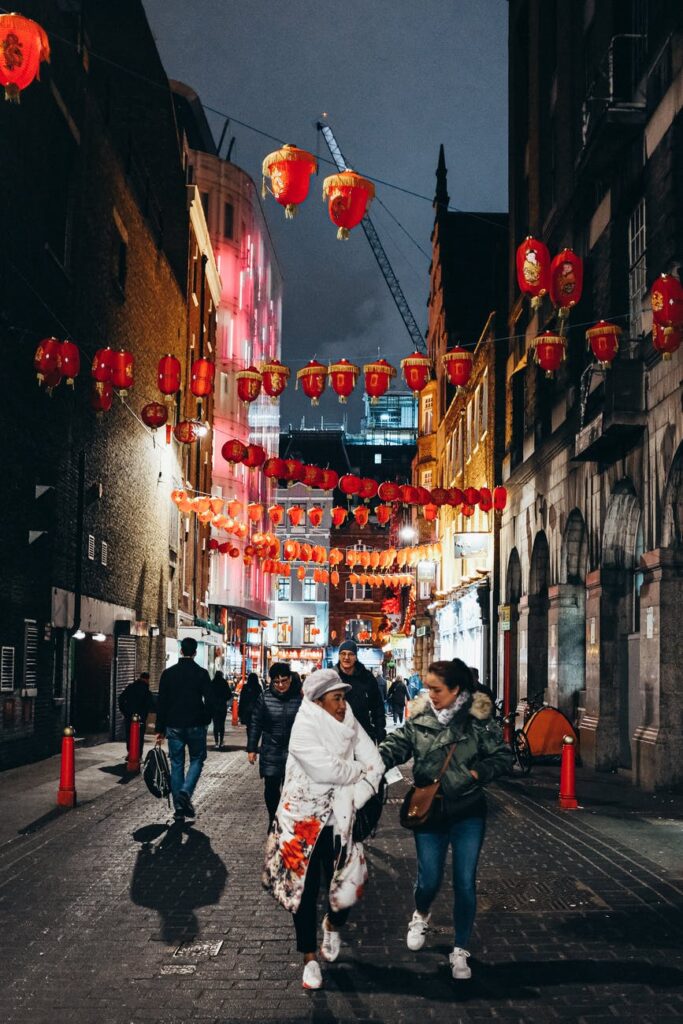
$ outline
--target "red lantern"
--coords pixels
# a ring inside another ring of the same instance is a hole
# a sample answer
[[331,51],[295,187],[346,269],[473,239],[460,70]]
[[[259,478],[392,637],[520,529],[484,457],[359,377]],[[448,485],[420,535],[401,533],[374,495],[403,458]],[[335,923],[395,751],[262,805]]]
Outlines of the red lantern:
[[651,290],[651,301],[653,321],[665,331],[677,328],[683,327],[683,285],[674,275],[662,274],[654,283]]
[[379,524],[383,526],[389,522],[392,514],[392,509],[390,505],[381,504],[376,506],[375,513]]
[[228,553],[231,558],[238,558],[240,554],[239,548],[235,547],[230,547]]
[[476,488],[470,487],[465,490],[464,495],[466,504],[471,506],[475,506],[479,503],[480,499],[480,492]]
[[282,505],[274,504],[269,507],[267,511],[268,516],[271,522],[275,526],[279,526],[283,522],[284,514],[284,509]]
[[284,544],[283,552],[284,558],[290,561],[298,559],[300,545],[298,542],[291,540],[287,540]]
[[311,465],[305,465],[303,469],[302,479],[302,483],[311,488],[317,488],[321,481],[322,471],[317,466]]
[[111,382],[113,365],[113,352],[111,348],[107,347],[96,351],[91,368],[91,376],[96,383],[96,387]]
[[249,521],[255,524],[260,522],[263,512],[263,507],[260,503],[250,502],[247,507],[247,514]]
[[316,528],[320,526],[323,518],[324,511],[320,506],[315,506],[308,510],[308,517],[312,526]]
[[609,368],[618,351],[619,345],[619,338],[622,332],[618,326],[601,319],[596,325],[586,331],[586,338],[595,357],[603,369]]
[[532,343],[536,362],[545,372],[546,378],[552,378],[554,374],[559,368],[565,357],[566,338],[550,331],[545,331],[534,339]]
[[37,379],[40,385],[50,375],[57,374],[57,383],[61,378],[61,344],[58,339],[52,337],[42,340],[38,345],[34,355],[34,365],[37,375]]
[[385,359],[381,358],[376,361],[363,366],[363,371],[365,379],[365,390],[370,398],[371,404],[377,404],[378,399],[385,394],[389,387],[392,378],[396,376],[396,370]]
[[409,356],[403,359],[400,364],[407,385],[417,399],[419,394],[426,386],[430,379],[431,371],[431,361],[428,356],[424,355],[416,351]]
[[274,358],[268,362],[261,365],[260,369],[263,391],[270,397],[272,402],[276,402],[285,389],[290,376],[290,369],[282,364],[279,360]]
[[460,346],[456,346],[448,350],[442,357],[443,366],[447,373],[450,383],[455,387],[466,387],[471,377],[473,362],[472,354]]
[[411,485],[401,485],[399,489],[400,493],[400,500],[405,504],[419,504],[419,493],[417,488]]
[[333,490],[337,485],[340,477],[336,471],[329,469],[323,469],[321,472],[320,488],[324,490]]
[[344,405],[352,393],[355,387],[360,371],[360,367],[343,358],[336,363],[332,364],[328,367],[328,374],[332,388],[339,397],[339,402]]
[[[98,415],[111,409],[113,397],[113,389],[111,384],[107,382],[93,382],[91,390],[91,407]],[[46,377],[46,384],[50,382]]]
[[652,329],[652,339],[654,348],[661,353],[664,360],[669,360],[672,354],[677,351],[680,346],[683,335],[683,330],[679,327],[663,328],[655,322],[653,322]]
[[39,24],[18,14],[11,13],[0,16],[0,85],[5,87],[5,99],[14,102],[20,102],[20,92],[39,77],[40,63],[50,59],[50,47],[46,32]]
[[378,495],[381,500],[385,502],[394,502],[399,500],[400,496],[400,488],[398,484],[390,481],[387,481],[380,484],[378,488]]
[[550,288],[550,254],[545,244],[530,236],[517,248],[516,259],[517,278],[520,290],[531,297],[531,303],[533,310],[539,307],[542,298]]
[[304,470],[304,464],[299,459],[285,459],[286,471],[286,479],[297,482],[303,480]]
[[464,501],[464,495],[460,488],[454,487],[448,489],[448,502],[449,506],[454,507],[461,505]]
[[306,396],[310,399],[313,406],[317,405],[325,389],[327,369],[323,364],[312,358],[302,369],[297,372],[297,387],[300,380],[302,383],[302,388]]
[[493,491],[493,506],[496,511],[502,511],[505,509],[507,502],[507,489],[503,486],[496,486]]
[[332,508],[331,515],[332,522],[335,527],[341,527],[344,523],[347,517],[348,513],[347,509],[337,506]]
[[438,514],[439,510],[437,505],[433,504],[426,504],[423,509],[424,518],[428,521],[433,521],[437,519]]
[[59,369],[61,377],[66,379],[67,385],[73,388],[75,377],[79,374],[80,368],[80,354],[77,345],[69,340],[61,342]]
[[181,365],[179,360],[171,354],[167,354],[159,360],[157,374],[158,387],[161,393],[166,396],[166,401],[171,401],[173,396],[177,393],[180,388],[181,380]]
[[300,560],[306,562],[310,561],[313,553],[313,549],[311,545],[304,542],[299,547],[299,556],[298,556]]
[[287,511],[287,515],[291,525],[296,526],[300,525],[303,517],[304,511],[302,507],[298,506],[290,506]]
[[245,370],[240,371],[236,374],[238,398],[245,404],[249,404],[258,398],[261,391],[262,383],[262,379],[261,375],[255,366],[251,366]]
[[227,510],[230,517],[234,518],[239,515],[242,511],[243,507],[242,502],[236,499],[233,499],[228,503]]
[[348,239],[350,231],[358,225],[366,214],[369,204],[376,193],[372,182],[351,170],[346,170],[340,173],[325,178],[323,184],[323,199],[328,201],[328,210],[331,221],[338,227],[337,238],[341,240]]
[[440,487],[438,487],[431,490],[431,499],[432,503],[440,507],[448,503],[448,490]]
[[367,525],[369,517],[369,509],[365,506],[358,506],[352,511],[357,524],[360,528],[364,528]]
[[278,457],[273,457],[266,460],[263,468],[263,472],[266,477],[270,479],[284,479],[287,471],[285,460]]
[[123,349],[112,352],[112,365],[111,382],[114,388],[118,390],[121,398],[126,397],[128,390],[134,385],[134,357],[129,351]]
[[474,508],[470,505],[464,504],[461,510],[463,516],[468,517],[472,517],[474,514]]
[[297,568],[296,573],[298,580],[303,581],[306,576],[306,571],[305,567],[301,566]]
[[340,575],[337,570],[333,570],[330,574],[330,581],[334,587],[338,587],[340,580]]
[[261,445],[249,444],[246,448],[246,454],[242,460],[243,464],[249,468],[257,468],[261,466],[266,462],[267,455],[265,450]]
[[144,406],[141,411],[141,417],[145,425],[154,431],[167,423],[168,417],[168,411],[165,405],[159,402],[152,402]]
[[479,508],[487,514],[491,509],[493,505],[493,501],[492,494],[489,488],[483,486],[480,490]]
[[339,481],[339,488],[344,494],[349,495],[357,494],[360,486],[361,481],[359,477],[352,474],[348,474],[341,477]]
[[317,163],[314,157],[308,152],[286,143],[281,149],[270,154],[264,159],[262,167],[263,182],[262,195],[266,196],[265,178],[270,178],[271,190],[277,202],[285,208],[285,217],[290,220],[296,215],[298,205],[307,198],[311,176],[317,172]]
[[218,550],[219,546],[219,541],[215,538],[210,538],[209,542],[208,547],[210,551],[214,551]]
[[237,439],[231,439],[224,443],[221,449],[221,454],[224,460],[230,463],[235,464],[241,463],[248,456],[248,449],[242,442]]
[[567,248],[553,258],[550,269],[550,294],[552,303],[559,311],[560,317],[565,318],[569,315],[570,309],[580,301],[583,287],[583,261],[571,249]]
[[227,554],[231,551],[231,546],[230,542],[224,542],[220,543],[218,549],[221,554]]
[[196,425],[193,421],[187,420],[181,420],[174,428],[173,432],[177,441],[183,444],[190,444],[196,441],[198,437]]
[[378,489],[378,482],[371,478],[361,478],[358,490],[359,497],[365,500],[371,499],[377,495]]
[[212,393],[215,373],[215,364],[204,358],[200,358],[192,362],[190,388],[193,395],[198,398],[202,398],[206,397]]
[[424,505],[433,503],[432,498],[431,492],[426,488],[422,486],[419,486],[416,488],[417,492],[417,503]]

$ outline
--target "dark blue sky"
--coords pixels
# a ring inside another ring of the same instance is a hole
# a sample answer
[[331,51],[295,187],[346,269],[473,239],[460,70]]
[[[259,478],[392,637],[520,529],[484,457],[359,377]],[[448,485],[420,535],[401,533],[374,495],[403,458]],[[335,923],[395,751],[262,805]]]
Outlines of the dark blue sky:
[[[326,110],[346,160],[354,169],[432,197],[439,143],[445,144],[451,205],[466,210],[506,210],[507,156],[507,3],[503,0],[297,0],[284,4],[262,0],[145,0],[145,6],[168,75],[191,84],[205,103],[308,150],[329,156],[312,123]],[[297,219],[285,222],[281,208],[271,199],[264,204],[284,278],[283,358],[295,370],[315,354],[322,360],[344,356],[360,363],[381,353],[395,364],[411,351],[410,340],[360,227],[346,243],[338,242],[321,198],[322,178],[333,170],[324,164]],[[374,202],[370,213],[417,321],[424,329],[429,284],[428,261],[378,203]],[[378,185],[382,202],[428,253],[433,214],[430,203]],[[237,137],[231,158],[260,183],[261,160],[276,144],[233,123],[227,133]],[[326,393],[313,416],[304,397],[290,386],[282,401],[282,423],[298,423],[305,412],[309,423],[340,420],[336,396]],[[349,402],[350,425],[356,426],[360,402]],[[208,115],[217,137],[223,120]]]

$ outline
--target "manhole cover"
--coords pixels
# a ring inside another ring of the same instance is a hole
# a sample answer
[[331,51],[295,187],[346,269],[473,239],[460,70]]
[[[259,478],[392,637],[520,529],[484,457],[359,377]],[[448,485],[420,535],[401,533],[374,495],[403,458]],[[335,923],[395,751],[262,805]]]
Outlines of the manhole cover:
[[209,957],[214,957],[218,955],[223,944],[223,940],[215,941],[193,942],[181,943],[173,953],[174,957],[192,958],[204,956]]
[[547,912],[583,911],[593,909],[609,909],[605,901],[584,883],[577,879],[566,876],[546,876],[538,880],[523,877],[503,878],[483,878],[479,881],[477,889],[477,901],[480,912],[517,912],[524,911],[536,913]]

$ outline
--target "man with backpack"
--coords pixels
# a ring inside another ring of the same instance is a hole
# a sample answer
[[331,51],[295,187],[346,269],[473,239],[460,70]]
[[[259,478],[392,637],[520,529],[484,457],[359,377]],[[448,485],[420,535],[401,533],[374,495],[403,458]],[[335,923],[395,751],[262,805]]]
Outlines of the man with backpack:
[[[177,664],[165,670],[160,679],[157,714],[157,744],[167,737],[171,764],[171,784],[176,820],[196,817],[191,799],[207,755],[207,727],[213,716],[212,684],[208,672],[194,662],[198,646],[195,639],[186,636],[181,642],[181,657]],[[189,767],[185,774],[185,751],[187,747],[189,758]]]
[[130,751],[130,732],[133,715],[137,714],[140,719],[140,755],[143,749],[147,717],[155,708],[155,697],[150,691],[150,672],[141,672],[138,678],[124,688],[119,697],[118,702],[119,709],[124,718],[127,753]]

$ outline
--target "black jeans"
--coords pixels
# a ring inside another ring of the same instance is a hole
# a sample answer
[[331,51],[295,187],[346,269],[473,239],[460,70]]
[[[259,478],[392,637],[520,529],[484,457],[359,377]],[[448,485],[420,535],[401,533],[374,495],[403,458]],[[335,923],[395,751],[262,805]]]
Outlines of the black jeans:
[[394,724],[395,722],[403,723],[404,713],[404,705],[392,705],[392,712]]
[[227,714],[227,707],[226,710],[214,715],[213,720],[213,728],[214,742],[219,745],[222,745],[225,731],[225,725]]
[[269,827],[273,822],[280,798],[283,777],[279,775],[274,776],[264,776],[264,798],[269,817]]
[[[303,893],[299,908],[293,915],[297,942],[297,950],[304,954],[317,952],[317,899],[319,891],[321,869],[324,874],[328,890],[332,878],[334,867],[334,848],[332,827],[328,827],[322,829],[308,865]],[[327,903],[327,915],[330,923],[338,929],[346,923],[350,909],[334,912]]]

